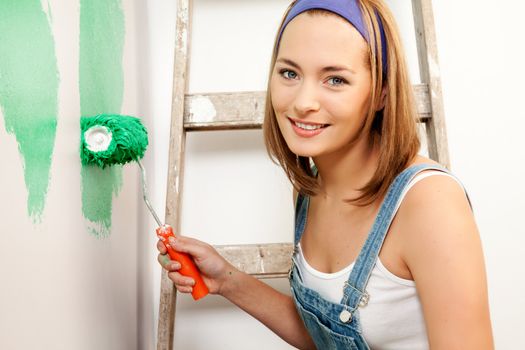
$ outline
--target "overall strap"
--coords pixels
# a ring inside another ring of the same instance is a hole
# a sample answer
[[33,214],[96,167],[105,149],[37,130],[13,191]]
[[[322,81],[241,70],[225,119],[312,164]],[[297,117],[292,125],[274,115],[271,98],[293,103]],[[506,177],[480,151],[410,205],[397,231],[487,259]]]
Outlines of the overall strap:
[[343,299],[341,303],[348,305],[353,309],[357,308],[359,304],[366,304],[368,297],[365,289],[387,233],[395,214],[398,203],[401,199],[404,190],[415,176],[420,172],[424,170],[440,170],[448,173],[448,170],[440,166],[428,164],[417,164],[406,169],[397,176],[390,186],[381,206],[368,237],[357,258],[348,280],[345,284]]
[[[294,247],[298,247],[297,246],[300,240],[305,227],[307,218],[309,202],[309,196],[304,195],[299,192],[298,191],[295,206],[295,221],[294,226],[295,230],[294,239]],[[312,165],[311,168],[313,175],[316,177],[318,173],[317,167],[314,165]]]
[[306,224],[307,208],[307,204],[308,198],[300,193],[298,192],[295,207],[295,221],[294,228],[295,226],[294,243],[294,247],[297,246],[303,232]]

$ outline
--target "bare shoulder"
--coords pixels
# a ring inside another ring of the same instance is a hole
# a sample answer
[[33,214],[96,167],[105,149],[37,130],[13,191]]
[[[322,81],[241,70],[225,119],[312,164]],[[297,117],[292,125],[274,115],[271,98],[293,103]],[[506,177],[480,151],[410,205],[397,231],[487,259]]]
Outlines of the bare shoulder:
[[413,214],[422,214],[429,215],[424,218],[426,219],[438,218],[443,219],[442,214],[448,213],[448,217],[466,216],[472,216],[472,214],[465,190],[460,183],[454,177],[438,174],[420,179],[408,192],[402,204],[405,210]]
[[481,241],[475,220],[463,188],[455,179],[448,176],[428,176],[416,183],[407,193],[400,207],[396,218],[398,222],[403,241],[402,258],[414,279],[423,308],[431,346],[437,348],[450,342],[450,336],[462,340],[458,342],[477,342],[475,334],[479,334],[481,329],[488,336],[483,338],[483,347],[462,347],[481,349],[490,343],[490,325],[488,309],[486,277]]
[[442,249],[448,246],[456,246],[461,242],[457,240],[475,239],[479,236],[472,211],[469,204],[464,188],[457,180],[449,176],[434,175],[426,177],[417,182],[407,193],[399,209],[398,215],[402,225],[406,241],[407,255],[413,250],[419,251],[423,247],[430,244],[440,244]]
[[[439,221],[446,225],[447,220],[467,219],[473,219],[473,217],[465,190],[461,185],[454,177],[442,175],[429,176],[420,180],[409,190],[404,199],[401,206],[399,215],[405,218],[410,218],[409,222],[413,223],[412,227],[417,229],[417,226],[426,221]],[[428,158],[418,156],[411,165],[420,164],[429,164],[440,165],[440,164]],[[424,173],[429,170],[425,170]],[[419,220],[414,219],[419,218]]]

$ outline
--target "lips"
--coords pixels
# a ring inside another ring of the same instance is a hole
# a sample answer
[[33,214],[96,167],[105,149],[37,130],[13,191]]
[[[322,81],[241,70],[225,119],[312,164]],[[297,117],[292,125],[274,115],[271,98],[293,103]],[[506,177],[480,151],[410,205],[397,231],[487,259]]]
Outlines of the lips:
[[328,126],[329,124],[320,123],[308,121],[304,121],[295,119],[288,117],[289,120],[296,125],[300,127],[302,127],[306,129],[310,129]]
[[289,119],[293,129],[298,136],[305,137],[312,137],[318,135],[324,131],[330,124],[317,123],[301,121],[295,120],[291,118],[287,118]]

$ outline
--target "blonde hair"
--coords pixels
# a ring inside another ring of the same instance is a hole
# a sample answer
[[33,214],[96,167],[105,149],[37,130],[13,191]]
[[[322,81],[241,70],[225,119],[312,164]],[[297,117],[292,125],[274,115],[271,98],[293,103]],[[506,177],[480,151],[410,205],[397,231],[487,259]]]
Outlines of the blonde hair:
[[[369,33],[367,63],[370,69],[372,82],[370,107],[361,132],[370,135],[370,140],[379,147],[379,156],[378,167],[369,182],[360,189],[361,194],[355,198],[347,199],[348,203],[365,206],[384,196],[394,179],[416,155],[420,147],[416,124],[417,116],[412,89],[397,26],[391,12],[382,0],[359,0],[364,23]],[[268,153],[273,161],[281,165],[296,191],[304,195],[315,195],[319,193],[319,185],[310,165],[310,158],[298,156],[289,149],[280,131],[271,101],[270,82],[278,51],[278,37],[276,37],[271,61],[266,100],[263,128],[265,143]],[[386,74],[383,74],[382,44],[378,17],[383,25],[386,42],[387,63]],[[296,2],[295,0],[286,10],[277,33],[281,31],[286,16]],[[386,92],[383,110],[376,111],[380,104],[383,88]],[[312,16],[324,13],[334,14],[325,10],[307,10]]]

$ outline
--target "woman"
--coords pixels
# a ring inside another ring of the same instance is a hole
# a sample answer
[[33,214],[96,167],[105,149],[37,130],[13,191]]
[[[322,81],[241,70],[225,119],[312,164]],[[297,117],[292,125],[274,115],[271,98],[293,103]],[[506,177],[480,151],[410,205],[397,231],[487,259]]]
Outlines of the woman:
[[[479,236],[466,193],[458,180],[435,162],[417,154],[420,146],[416,129],[416,113],[402,49],[393,17],[381,0],[300,0],[291,4],[279,29],[272,58],[263,134],[270,156],[282,166],[297,192],[296,205],[295,249],[290,277],[292,297],[282,294],[254,278],[239,271],[221,257],[210,245],[188,237],[180,237],[172,242],[175,249],[192,255],[211,292],[225,297],[259,320],[287,342],[302,349],[493,349],[483,254]],[[159,260],[180,293],[191,293],[192,280],[177,273],[179,264],[165,258],[166,248],[159,242]]]

